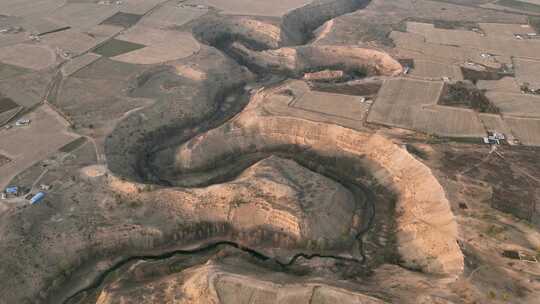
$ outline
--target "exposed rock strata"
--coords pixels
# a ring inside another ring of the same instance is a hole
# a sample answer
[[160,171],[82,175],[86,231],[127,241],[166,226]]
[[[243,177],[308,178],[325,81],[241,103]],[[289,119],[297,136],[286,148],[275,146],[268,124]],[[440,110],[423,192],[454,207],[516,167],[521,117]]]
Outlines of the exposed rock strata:
[[256,51],[250,49],[239,42],[234,42],[230,48],[245,61],[249,65],[263,70],[267,70],[295,75],[300,74],[305,71],[314,70],[321,70],[327,68],[341,67],[346,70],[364,70],[369,75],[397,76],[403,72],[401,64],[396,60],[386,53],[380,51],[353,46],[319,46],[313,45],[297,47],[286,47],[274,50]]
[[144,277],[144,268],[139,265],[133,265],[128,271],[105,287],[98,296],[97,304],[129,303],[136,302],[141,304],[161,302],[166,303],[195,303],[204,304],[219,303],[223,304],[250,303],[293,303],[297,304],[320,303],[336,303],[351,304],[355,303],[372,304],[380,304],[385,302],[367,295],[320,283],[305,283],[285,284],[266,279],[244,274],[234,274],[214,263],[209,262],[205,265],[189,268],[181,272],[161,277],[148,279]]
[[444,191],[428,167],[409,154],[406,150],[380,135],[367,134],[330,124],[318,123],[296,118],[284,117],[271,117],[259,115],[257,105],[264,100],[265,91],[261,91],[255,96],[246,110],[230,122],[195,138],[178,148],[176,155],[176,169],[181,172],[196,170],[233,154],[275,148],[286,145],[295,145],[311,149],[322,155],[331,155],[337,151],[343,151],[372,166],[374,178],[398,194],[397,213],[399,251],[407,266],[421,269],[426,272],[456,274],[463,270],[463,256],[456,241],[457,227]]
[[284,240],[280,245],[284,247],[296,247],[309,241],[325,240],[335,242],[346,235],[352,240],[355,236],[351,229],[357,229],[358,221],[353,218],[358,207],[351,193],[341,185],[325,177],[306,169],[293,161],[272,156],[257,163],[245,171],[233,181],[202,188],[164,188],[146,192],[144,186],[128,182],[123,182],[113,177],[110,186],[127,197],[149,203],[167,204],[170,210],[180,213],[186,222],[199,222],[224,223],[238,233],[233,236],[233,240],[252,246],[264,245],[273,248],[280,242],[278,234],[274,237],[273,244],[264,244],[264,240],[241,237],[242,232],[265,230],[266,238],[272,239],[272,232],[281,233]]

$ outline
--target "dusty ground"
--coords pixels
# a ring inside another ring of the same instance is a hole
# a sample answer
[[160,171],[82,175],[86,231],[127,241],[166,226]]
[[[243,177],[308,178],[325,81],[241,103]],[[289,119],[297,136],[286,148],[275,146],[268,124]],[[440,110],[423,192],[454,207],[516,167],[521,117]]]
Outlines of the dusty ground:
[[[37,160],[44,159],[61,147],[78,136],[68,131],[65,123],[56,113],[46,106],[42,106],[30,115],[24,117],[31,120],[31,125],[22,127],[15,127],[11,129],[1,131],[0,148],[1,153],[9,157],[12,161],[2,167],[2,175],[0,179],[0,188],[6,187],[14,176],[32,165]],[[20,141],[21,144],[16,144]]]
[[[339,0],[303,1],[167,1],[153,0],[95,1],[0,1],[0,53],[0,98],[10,110],[22,109],[10,122],[11,129],[0,129],[0,187],[17,184],[25,195],[0,200],[0,303],[508,303],[536,303],[540,295],[540,191],[538,136],[540,123],[535,94],[521,92],[520,86],[527,81],[533,87],[540,40],[515,38],[514,34],[532,34],[524,6],[517,1]],[[468,100],[455,100],[456,107],[438,103],[443,88],[464,79],[501,111],[487,114],[462,106]],[[489,131],[503,131],[513,145],[488,146],[478,140]],[[31,206],[25,194],[45,191],[45,200]],[[15,119],[31,118],[30,127],[14,127]]]

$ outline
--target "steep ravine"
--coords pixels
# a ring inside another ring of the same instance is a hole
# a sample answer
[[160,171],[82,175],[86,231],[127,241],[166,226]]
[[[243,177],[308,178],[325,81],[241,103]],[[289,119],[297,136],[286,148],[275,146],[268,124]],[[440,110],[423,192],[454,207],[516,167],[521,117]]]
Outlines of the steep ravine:
[[[339,168],[345,167],[347,163],[346,159],[341,160],[337,166],[329,165],[332,160],[318,159],[312,155],[300,152],[292,153],[294,147],[284,148],[282,149],[257,155],[257,159],[266,157],[270,155],[279,155],[279,157],[290,157],[306,167],[318,166],[318,173],[338,181],[355,194],[355,199],[365,215],[365,219],[356,236],[359,255],[355,256],[331,254],[332,250],[325,252],[297,252],[286,258],[282,257],[277,258],[257,249],[229,240],[216,241],[188,250],[170,250],[154,255],[130,256],[117,261],[112,265],[92,279],[90,284],[72,294],[61,303],[77,303],[76,299],[100,287],[108,275],[130,262],[141,260],[150,261],[157,261],[167,259],[176,254],[188,254],[197,255],[220,246],[236,248],[241,250],[262,261],[266,261],[278,266],[277,270],[288,271],[289,267],[294,267],[299,260],[309,260],[315,258],[329,259],[338,262],[352,263],[360,266],[367,267],[364,251],[363,237],[370,227],[375,215],[373,203],[375,199],[369,188],[364,187],[355,180],[363,175],[362,170],[346,170],[340,172]],[[232,179],[232,176],[218,177],[223,182]],[[53,303],[59,302],[60,298],[52,297],[48,302]],[[242,156],[235,163],[242,163]],[[324,169],[319,165],[326,162]],[[243,165],[249,167],[251,162]],[[360,174],[355,177],[354,173]]]
[[[199,93],[192,97],[204,100],[213,105],[213,109],[202,116],[188,123],[173,123],[173,118],[160,120],[160,123],[148,129],[141,127],[134,132],[129,127],[117,128],[107,140],[107,146],[121,146],[136,152],[128,155],[108,148],[108,161],[125,158],[120,164],[109,168],[112,173],[128,181],[164,187],[169,187],[177,183],[169,176],[163,176],[163,171],[155,160],[157,155],[163,155],[162,151],[181,146],[208,131],[220,127],[232,119],[245,108],[249,95],[249,89],[242,88],[247,84],[262,87],[274,83],[282,77],[279,73],[272,77],[274,71],[263,68],[252,69],[259,81],[255,84],[252,77],[246,73],[236,79],[224,81],[221,87],[213,87],[217,82],[207,81],[202,84]],[[230,66],[235,66],[231,59],[240,64],[233,68],[240,70],[246,61],[236,54],[231,53],[231,45],[238,41],[259,51],[265,51],[265,48],[274,48],[292,46],[300,46],[312,38],[312,32],[325,22],[340,15],[352,12],[367,5],[369,1],[342,0],[328,1],[323,0],[292,11],[284,17],[279,27],[279,37],[271,34],[262,35],[252,41],[246,38],[248,31],[243,30],[235,33],[218,32],[217,36],[201,39],[202,35],[196,35],[202,43],[207,43],[221,50]],[[296,263],[300,258],[309,259],[319,257],[355,263],[364,263],[366,259],[363,237],[371,228],[376,217],[375,196],[367,191],[369,198],[365,201],[364,226],[355,237],[358,241],[361,259],[315,253],[298,252],[291,258],[284,262],[267,255],[255,248],[246,247],[239,243],[226,240],[211,243],[192,250],[175,250],[153,255],[130,256],[117,262],[98,275],[91,284],[73,293],[61,303],[72,303],[86,293],[99,287],[110,274],[128,263],[139,260],[157,260],[166,259],[177,254],[199,254],[221,246],[226,246],[239,249],[262,261],[270,260],[285,269]],[[333,168],[327,168],[326,176],[346,186],[348,177],[340,176],[341,172],[331,172]],[[313,155],[304,159],[303,165],[315,164],[322,155]],[[231,177],[216,173],[210,181],[216,182],[226,180]],[[125,137],[129,137],[128,131],[136,134],[135,139],[126,142]],[[206,184],[198,180],[190,183],[190,187]],[[199,24],[195,30],[204,32],[206,26]],[[285,153],[278,150],[262,152],[271,154]],[[399,73],[398,69],[392,68],[390,74]],[[260,82],[261,75],[271,75]],[[172,158],[161,163],[173,163]],[[229,96],[234,96],[231,102],[227,102]],[[217,27],[221,22],[212,20]],[[353,186],[365,188],[361,183]],[[232,31],[236,28],[229,26]],[[288,157],[294,158],[290,153]]]
[[308,260],[316,258],[331,259],[339,261],[357,263],[362,262],[354,258],[335,256],[331,255],[313,254],[298,253],[289,260],[284,262],[275,259],[255,250],[241,246],[237,243],[228,241],[218,241],[190,250],[176,250],[155,255],[133,256],[122,260],[116,263],[105,271],[100,273],[95,279],[92,284],[78,291],[63,301],[64,304],[73,304],[82,302],[86,295],[100,288],[110,274],[115,272],[127,264],[138,261],[156,261],[165,260],[177,255],[197,255],[207,253],[215,249],[228,247],[238,249],[248,254],[252,257],[263,262],[270,261],[283,270],[285,270],[302,258]]

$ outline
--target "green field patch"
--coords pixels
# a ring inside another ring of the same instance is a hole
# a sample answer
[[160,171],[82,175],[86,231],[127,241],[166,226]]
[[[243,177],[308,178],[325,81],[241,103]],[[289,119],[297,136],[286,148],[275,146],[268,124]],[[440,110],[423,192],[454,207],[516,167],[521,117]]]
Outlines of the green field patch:
[[498,5],[508,7],[514,9],[525,11],[528,11],[536,13],[540,13],[540,5],[514,0],[500,0],[495,3]]
[[76,139],[60,148],[59,151],[65,153],[69,153],[77,149],[87,142],[87,139],[84,137],[80,137]]
[[108,25],[120,26],[123,27],[128,28],[136,24],[142,17],[142,15],[136,14],[126,13],[122,12],[118,12],[112,16],[102,22],[101,24]]
[[11,99],[6,97],[1,97],[0,95],[0,113],[2,113],[13,109],[18,107],[19,105],[16,103]]
[[126,53],[139,49],[146,47],[144,45],[130,42],[116,39],[111,39],[96,49],[95,48],[94,53],[107,57],[114,57]]
[[530,16],[529,17],[529,22],[530,26],[534,29],[536,33],[540,33],[540,17]]
[[5,156],[1,154],[0,155],[0,167],[10,162],[12,160],[6,156]]

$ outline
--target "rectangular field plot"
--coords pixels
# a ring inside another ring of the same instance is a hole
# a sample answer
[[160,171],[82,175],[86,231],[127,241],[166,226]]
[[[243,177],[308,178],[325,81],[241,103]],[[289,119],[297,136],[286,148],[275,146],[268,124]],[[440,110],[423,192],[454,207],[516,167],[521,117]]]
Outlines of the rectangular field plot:
[[496,114],[479,113],[478,115],[486,130],[487,131],[495,132],[499,132],[505,134],[509,143],[513,144],[515,138],[513,135],[512,131],[506,122],[500,115]]
[[8,157],[1,154],[0,155],[0,167],[1,167],[6,164],[10,162],[11,161],[9,157],[8,159]]
[[434,43],[429,43],[425,42],[423,37],[416,34],[396,32],[392,32],[390,36],[394,41],[401,57],[407,56],[405,57],[416,59],[434,61],[450,65],[460,65],[469,60],[490,66],[494,63],[481,57],[482,51],[483,50],[464,47],[460,47],[455,45],[442,45]]
[[89,29],[99,24],[104,20],[112,16],[117,12],[118,8],[115,6],[100,5],[96,3],[69,3],[64,5],[49,16],[49,19],[66,24],[79,29]]
[[166,4],[153,11],[148,15],[143,18],[139,23],[141,25],[160,28],[167,28],[175,26],[180,26],[189,22],[194,19],[203,15],[207,13],[208,9],[204,8],[188,7],[189,6],[179,7],[176,5]]
[[458,66],[426,60],[414,60],[414,68],[412,69],[410,74],[416,76],[425,78],[436,79],[440,79],[443,77],[447,77],[453,80],[462,80],[463,78],[461,70]]
[[377,100],[374,106],[379,105],[400,107],[401,106],[415,106],[436,104],[443,87],[443,81],[426,81],[407,79],[402,78],[400,79],[393,79],[385,81],[378,95]]
[[72,55],[77,54],[77,55],[88,51],[101,42],[97,39],[87,34],[80,31],[73,29],[69,29],[71,30],[67,30],[48,34],[42,37],[41,43],[46,44],[50,46],[55,49],[58,48],[63,51],[66,51],[72,54]]
[[6,97],[1,97],[0,95],[0,113],[3,113],[11,110],[18,107],[18,104],[16,103],[11,99]]
[[504,121],[508,124],[516,138],[524,145],[540,146],[540,119],[517,118],[515,117],[506,117]]
[[540,5],[536,3],[534,3],[534,0],[523,0],[519,1],[515,0],[500,0],[495,3],[498,5],[524,11],[529,11],[535,13],[540,13]]
[[144,45],[130,42],[116,39],[112,39],[107,42],[94,50],[96,54],[107,57],[114,57],[126,53],[139,49],[146,47]]
[[0,1],[0,11],[2,15],[11,16],[46,16],[55,11],[59,9],[65,4],[65,0],[49,0],[45,1],[27,0],[18,0],[16,1]]
[[493,104],[497,106],[503,115],[507,115],[523,117],[527,117],[540,118],[540,96],[518,93],[492,92],[488,92],[486,95],[490,100]]
[[67,124],[52,110],[46,106],[42,106],[24,117],[31,120],[30,126],[14,127],[8,130],[3,131],[0,140],[0,153],[8,156],[12,160],[2,167],[2,173],[0,176],[0,188],[4,188],[9,181],[17,174],[29,167],[33,164],[44,159],[61,147],[79,136],[67,131]]
[[482,80],[478,81],[476,85],[477,85],[478,89],[493,92],[520,93],[520,87],[513,77],[505,77],[499,80]]
[[0,64],[0,80],[2,80],[11,79],[20,75],[25,74],[30,72],[30,70],[12,65],[1,63]]
[[18,76],[13,78],[0,81],[0,91],[4,97],[8,97],[21,106],[28,108],[32,107],[43,101],[43,97],[46,93],[53,75],[50,71],[45,71],[41,72],[37,72]]
[[415,113],[412,114],[412,129],[431,134],[436,134],[440,136],[453,137],[481,137],[485,135],[485,129],[477,115],[473,110],[435,105],[433,106],[424,107]]
[[[540,59],[540,40],[536,39],[527,39],[519,40],[512,36],[501,34],[482,35],[474,31],[460,30],[452,30],[435,28],[432,24],[412,22],[407,22],[407,33],[403,33],[391,32],[391,37],[399,48],[420,52],[431,59],[434,58],[447,58],[463,62],[468,59],[478,63],[485,64],[490,62],[492,58],[483,58],[479,55],[483,53],[490,53],[505,57],[509,56],[536,59]],[[531,33],[531,28],[521,28],[521,24],[512,24],[511,28],[519,27],[521,32]],[[496,32],[500,31],[507,33],[513,29],[490,28],[487,25],[487,28]]]
[[121,12],[119,12],[103,21],[101,24],[106,25],[110,25],[119,26],[127,28],[132,26],[136,24],[142,17],[142,15],[137,14],[133,14]]
[[68,26],[68,25],[62,22],[55,22],[45,18],[29,18],[24,21],[24,27],[32,32],[38,35],[42,35],[48,33],[60,30]]
[[25,108],[21,106],[20,106],[17,107],[0,113],[0,127],[5,125],[19,113]]
[[249,1],[239,0],[230,0],[226,1],[220,0],[189,0],[185,4],[196,5],[211,6],[223,11],[225,14],[240,15],[251,15],[274,16],[281,16],[294,9],[308,4],[312,2],[311,0],[276,0],[272,1],[262,0],[253,0]]
[[37,70],[43,70],[51,66],[56,63],[56,53],[53,49],[45,45],[37,44],[24,43],[7,46],[0,48],[0,62],[24,69]]
[[124,1],[121,6],[121,11],[125,13],[136,14],[142,15],[146,13],[154,7],[159,4],[165,2],[162,0],[131,0],[127,1]]
[[398,79],[394,80],[389,80],[384,83],[375,102],[368,115],[367,122],[413,130],[445,136],[458,137],[479,137],[485,135],[485,130],[482,125],[475,112],[471,110],[436,105],[443,87],[443,82],[436,82],[405,79]]
[[320,114],[339,117],[354,120],[361,120],[365,112],[370,107],[365,103],[361,103],[361,97],[348,95],[337,94],[309,91],[298,99],[293,102],[291,106],[297,108],[318,113]]
[[514,61],[516,78],[519,84],[527,83],[529,84],[529,88],[534,89],[540,89],[540,61],[523,59],[519,58],[515,58]]
[[533,33],[534,29],[528,25],[524,24],[514,24],[492,23],[481,23],[479,25],[486,35],[494,37],[512,39],[510,40],[515,40],[514,34],[524,34]]

